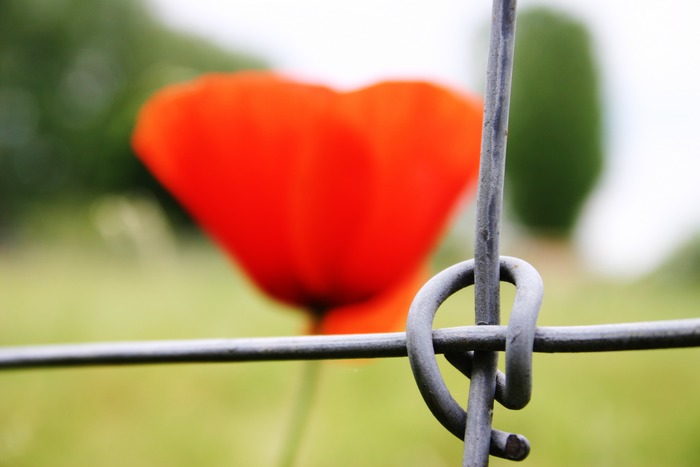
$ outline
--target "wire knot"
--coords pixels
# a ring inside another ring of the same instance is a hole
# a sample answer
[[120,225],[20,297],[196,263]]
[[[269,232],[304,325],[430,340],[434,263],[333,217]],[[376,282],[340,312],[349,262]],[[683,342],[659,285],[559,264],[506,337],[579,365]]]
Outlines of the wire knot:
[[[464,439],[467,413],[453,398],[441,375],[435,355],[432,326],[437,310],[444,301],[459,290],[474,284],[474,259],[454,265],[439,273],[427,282],[415,297],[409,312],[406,335],[409,361],[421,394],[433,414],[443,426],[460,439]],[[500,257],[500,279],[516,285],[516,293],[507,330],[506,341],[506,374],[499,371],[496,378],[495,399],[505,407],[516,410],[525,407],[530,400],[532,388],[532,354],[538,313],[542,302],[543,290],[542,279],[534,267],[522,260],[510,257]],[[491,433],[490,455],[513,460],[522,460],[528,455],[530,448],[528,440],[522,435],[508,433],[493,429]],[[447,360],[467,377],[471,376],[472,351],[446,353]]]

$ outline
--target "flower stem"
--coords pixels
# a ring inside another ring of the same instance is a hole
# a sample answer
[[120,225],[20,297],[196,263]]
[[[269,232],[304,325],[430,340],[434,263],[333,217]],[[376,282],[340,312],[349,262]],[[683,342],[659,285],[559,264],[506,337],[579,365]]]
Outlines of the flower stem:
[[292,467],[296,460],[300,449],[303,436],[309,421],[314,398],[319,384],[319,378],[322,360],[310,360],[304,362],[301,384],[293,411],[290,425],[280,458],[279,467]]

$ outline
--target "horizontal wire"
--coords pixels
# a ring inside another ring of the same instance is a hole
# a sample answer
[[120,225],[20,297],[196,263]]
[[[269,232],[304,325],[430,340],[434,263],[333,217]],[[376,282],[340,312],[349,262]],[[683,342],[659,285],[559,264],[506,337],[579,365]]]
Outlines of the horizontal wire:
[[[0,347],[0,369],[21,369],[26,368],[153,364],[273,361],[402,357],[407,355],[405,333],[246,338],[96,343],[8,347]],[[692,347],[700,346],[700,319],[558,327],[537,327],[533,350],[537,352],[554,353],[592,352]],[[477,350],[504,351],[507,326],[466,326],[433,330],[434,351],[439,354],[458,351]]]

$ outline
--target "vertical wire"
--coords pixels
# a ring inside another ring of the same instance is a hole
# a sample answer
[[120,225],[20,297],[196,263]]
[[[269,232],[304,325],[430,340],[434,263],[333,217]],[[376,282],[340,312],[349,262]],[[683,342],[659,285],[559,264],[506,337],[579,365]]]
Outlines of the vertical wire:
[[[506,144],[515,30],[516,0],[494,0],[490,38],[479,181],[477,201],[477,215],[475,245],[475,306],[476,324],[481,325],[500,324],[500,264],[499,241],[503,195]],[[474,352],[473,370],[469,394],[463,466],[488,466],[498,353],[493,352]]]

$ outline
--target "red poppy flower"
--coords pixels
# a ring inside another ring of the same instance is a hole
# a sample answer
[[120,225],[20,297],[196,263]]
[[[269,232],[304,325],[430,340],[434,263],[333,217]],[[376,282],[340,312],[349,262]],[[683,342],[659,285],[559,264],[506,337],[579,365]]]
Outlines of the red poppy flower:
[[246,72],[235,74],[213,74],[160,91],[146,103],[139,116],[133,139],[134,148],[143,162],[204,228],[242,267],[260,288],[278,300],[303,308],[319,319],[318,332],[330,333],[389,331],[402,320],[417,288],[423,264],[462,192],[473,183],[477,175],[482,113],[482,102],[424,82],[387,82],[344,94],[319,85],[301,84],[270,73]]

